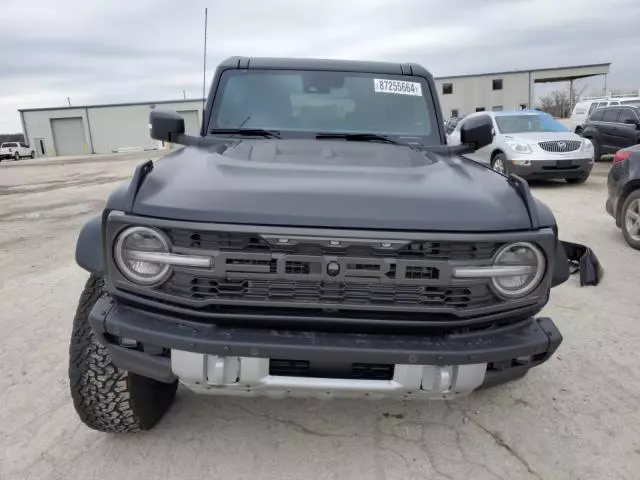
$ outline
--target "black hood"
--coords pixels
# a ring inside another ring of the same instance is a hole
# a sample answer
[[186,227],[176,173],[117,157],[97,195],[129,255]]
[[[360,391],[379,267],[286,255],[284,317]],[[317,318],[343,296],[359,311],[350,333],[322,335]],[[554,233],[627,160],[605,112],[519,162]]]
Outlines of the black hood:
[[194,221],[264,225],[472,232],[527,230],[531,228],[528,213],[520,196],[504,177],[470,160],[458,157],[448,158],[392,144],[320,140],[244,140],[220,154],[203,148],[185,147],[157,161],[143,183],[135,199],[132,213],[145,216]]

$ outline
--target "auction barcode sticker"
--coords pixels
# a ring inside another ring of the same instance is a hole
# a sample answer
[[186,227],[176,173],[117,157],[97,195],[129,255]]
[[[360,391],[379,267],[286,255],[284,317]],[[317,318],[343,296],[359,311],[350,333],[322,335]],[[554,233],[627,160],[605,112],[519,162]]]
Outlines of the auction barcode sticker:
[[395,80],[379,79],[374,79],[374,91],[378,93],[387,93],[407,95],[422,96],[421,84],[417,82],[412,82]]

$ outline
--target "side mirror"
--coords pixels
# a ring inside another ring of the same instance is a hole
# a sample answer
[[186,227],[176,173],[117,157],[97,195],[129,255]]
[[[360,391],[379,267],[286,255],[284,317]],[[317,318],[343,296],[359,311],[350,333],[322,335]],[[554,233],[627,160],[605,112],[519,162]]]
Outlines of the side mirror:
[[184,118],[177,113],[172,111],[153,110],[150,114],[150,135],[152,139],[175,143],[179,143],[185,132],[185,125]]
[[465,121],[460,130],[460,135],[461,143],[470,145],[473,147],[474,151],[489,145],[493,142],[493,136],[494,136],[492,120],[486,116],[482,116],[475,118],[470,118]]
[[623,123],[626,124],[633,125],[637,127],[640,127],[640,123],[639,121],[635,119],[634,119],[629,118],[625,119]]

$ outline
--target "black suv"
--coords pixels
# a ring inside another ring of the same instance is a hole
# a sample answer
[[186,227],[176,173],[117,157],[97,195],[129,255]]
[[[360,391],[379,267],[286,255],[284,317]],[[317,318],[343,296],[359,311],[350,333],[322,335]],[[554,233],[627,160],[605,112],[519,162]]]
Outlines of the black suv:
[[594,146],[595,158],[597,160],[604,154],[612,154],[620,149],[629,147],[640,143],[640,106],[634,105],[618,106],[604,107],[597,110],[590,116],[581,133],[582,136],[591,140]]
[[160,159],[140,164],[132,178],[111,194],[101,215],[84,225],[76,246],[76,260],[90,275],[75,316],[70,351],[71,391],[76,410],[87,426],[104,431],[132,431],[151,428],[171,405],[179,381],[197,392],[232,395],[295,395],[418,398],[446,398],[518,378],[550,358],[563,340],[552,319],[537,315],[549,300],[550,289],[568,279],[571,249],[558,240],[558,228],[551,210],[533,197],[524,179],[504,175],[462,156],[492,143],[492,124],[488,118],[468,119],[461,128],[461,146],[448,146],[433,76],[417,64],[234,57],[219,65],[211,87],[199,137],[185,135],[185,120],[174,112],[151,112],[151,137],[185,146]]

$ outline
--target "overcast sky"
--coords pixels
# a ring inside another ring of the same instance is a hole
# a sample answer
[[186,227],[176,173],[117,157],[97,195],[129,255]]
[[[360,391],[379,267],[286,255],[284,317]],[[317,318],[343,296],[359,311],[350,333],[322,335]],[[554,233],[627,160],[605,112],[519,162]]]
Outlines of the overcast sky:
[[[609,87],[640,88],[640,0],[215,0],[203,1],[147,0],[1,0],[0,15],[0,133],[21,132],[17,108],[63,106],[69,96],[73,105],[170,99],[201,96],[204,7],[209,7],[208,81],[218,61],[232,55],[261,56],[302,56],[419,62],[437,76],[606,62],[612,62]],[[592,80],[594,86],[602,87],[602,79]]]

